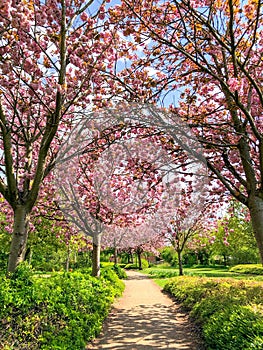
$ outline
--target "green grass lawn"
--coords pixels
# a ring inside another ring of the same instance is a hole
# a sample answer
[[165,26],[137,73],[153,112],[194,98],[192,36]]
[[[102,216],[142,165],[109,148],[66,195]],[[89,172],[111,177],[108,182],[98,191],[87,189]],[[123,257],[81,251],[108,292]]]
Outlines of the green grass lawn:
[[[192,267],[184,267],[184,275],[187,276],[213,277],[222,277],[240,279],[263,281],[263,275],[252,275],[240,273],[231,272],[228,267],[220,266],[196,266]],[[178,268],[172,267],[165,263],[166,264],[161,264],[156,266],[145,269],[143,272],[148,274],[154,279],[156,283],[162,287],[164,286],[169,278],[178,276]]]

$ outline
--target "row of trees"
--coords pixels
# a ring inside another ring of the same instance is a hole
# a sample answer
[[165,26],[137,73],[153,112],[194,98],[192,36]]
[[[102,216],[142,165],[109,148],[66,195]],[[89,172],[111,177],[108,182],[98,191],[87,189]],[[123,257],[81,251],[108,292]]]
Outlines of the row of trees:
[[260,259],[251,223],[248,216],[248,212],[247,208],[237,202],[232,200],[224,212],[224,216],[217,221],[214,226],[204,227],[205,219],[193,221],[193,226],[188,226],[187,230],[178,231],[177,235],[173,235],[172,230],[168,231],[167,236],[171,244],[165,247],[161,252],[161,256],[173,266],[178,266],[179,274],[183,276],[183,265],[191,265],[195,264],[208,265],[210,264],[231,265],[246,263],[258,263]]
[[254,232],[263,263],[263,190],[262,186],[263,162],[263,135],[262,110],[263,104],[261,72],[262,68],[262,1],[256,1],[175,1],[123,1],[121,6],[111,10],[113,19],[120,29],[124,28],[123,34],[131,37],[136,44],[131,58],[132,66],[126,69],[129,83],[132,87],[134,75],[138,77],[144,74],[151,78],[157,95],[162,91],[167,97],[167,92],[182,91],[177,103],[171,106],[174,116],[179,117],[186,121],[204,148],[205,156],[203,160],[207,163],[211,176],[217,183],[216,190],[226,192],[243,204],[249,209]]
[[[105,1],[98,8],[90,1],[71,0],[21,1],[8,0],[0,7],[1,41],[0,53],[1,97],[0,113],[1,171],[0,192],[5,201],[0,203],[12,226],[12,239],[9,258],[8,270],[12,272],[25,257],[29,230],[34,218],[49,213],[54,202],[52,178],[52,173],[63,139],[69,135],[81,115],[87,115],[88,109],[112,105],[119,106],[119,100],[149,102],[165,101],[165,95],[171,101],[174,93],[174,102],[170,106],[169,114],[150,108],[150,114],[141,113],[115,119],[116,124],[111,125],[106,136],[101,131],[94,137],[98,146],[106,138],[109,145],[112,141],[109,136],[111,132],[122,133],[123,125],[145,138],[145,131],[152,137],[157,137],[163,148],[171,155],[181,173],[186,177],[194,170],[189,168],[189,156],[208,167],[211,194],[232,196],[248,208],[262,262],[263,258],[263,199],[262,176],[263,171],[262,116],[263,101],[261,72],[262,60],[262,12],[261,1],[222,2],[154,1],[122,1],[118,6]],[[182,125],[182,120],[191,130],[190,136]],[[203,147],[203,151],[193,146],[197,140]],[[143,171],[145,180],[150,168],[144,166]],[[96,118],[87,127],[92,132]],[[127,114],[127,108],[117,115]],[[187,138],[194,141],[184,145]],[[138,164],[133,164],[134,169],[138,169]],[[121,180],[121,187],[127,187]]]
[[[205,265],[209,264],[232,265],[244,263],[259,263],[259,256],[251,224],[247,217],[247,210],[234,201],[229,208],[228,214],[218,222],[218,226],[213,229],[211,227],[212,232],[197,231],[185,240],[186,236],[178,235],[178,244],[184,244],[184,250],[178,249],[176,245],[172,245],[167,241],[148,241],[147,232],[141,234],[140,239],[133,234],[122,236],[116,232],[115,238],[112,233],[104,233],[103,240],[101,261],[110,261],[117,263],[136,263],[140,267],[141,258],[147,259],[151,263],[163,259],[179,269],[179,273],[184,274],[178,258],[180,254],[182,264],[190,266],[197,264]],[[35,229],[29,236],[28,247],[25,259],[38,271],[68,270],[92,265],[92,247],[91,240],[82,235],[75,234],[70,237],[66,237],[64,229],[55,225],[53,221],[48,219],[42,219],[40,223],[35,223]],[[10,240],[10,235],[3,231],[6,223],[4,217],[2,217],[0,240],[1,245],[0,256],[0,265],[2,269],[6,269],[6,260],[8,255]],[[142,244],[142,236],[147,243]]]

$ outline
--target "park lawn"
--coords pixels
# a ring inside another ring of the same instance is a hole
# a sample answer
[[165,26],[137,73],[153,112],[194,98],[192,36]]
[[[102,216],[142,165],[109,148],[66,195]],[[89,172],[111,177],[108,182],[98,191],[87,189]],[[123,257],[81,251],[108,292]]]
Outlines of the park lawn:
[[164,288],[164,287],[168,281],[170,279],[166,278],[162,278],[164,279],[154,279],[154,282],[162,288]]
[[[233,278],[239,280],[248,280],[263,281],[263,275],[248,274],[242,273],[231,272],[228,267],[220,266],[196,266],[192,267],[184,267],[184,275],[187,276],[211,277],[228,278]],[[178,276],[178,268],[173,267],[165,263],[158,265],[143,270],[143,273],[146,273],[151,276],[158,285],[163,288],[170,278]]]

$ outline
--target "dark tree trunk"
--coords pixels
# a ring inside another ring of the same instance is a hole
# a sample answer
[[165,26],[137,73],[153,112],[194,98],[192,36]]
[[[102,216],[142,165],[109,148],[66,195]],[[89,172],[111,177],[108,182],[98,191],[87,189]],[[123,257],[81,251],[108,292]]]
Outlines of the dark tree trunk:
[[139,270],[142,270],[142,261],[141,256],[142,250],[140,249],[137,250],[138,262],[138,266]]
[[93,243],[92,241],[93,246],[92,259],[92,276],[97,277],[101,276],[100,275],[100,259],[101,241],[101,236],[100,234],[93,237]]
[[183,276],[184,273],[183,272],[182,255],[182,251],[181,250],[177,250],[178,260],[179,272],[179,276]]
[[70,258],[70,254],[71,250],[70,252],[70,246],[68,245],[67,253],[66,262],[65,266],[66,272],[69,272]]
[[29,214],[25,205],[18,205],[14,210],[14,221],[12,238],[9,257],[8,266],[8,272],[14,272],[19,263],[23,262],[25,258],[26,250],[28,235],[28,230]]
[[249,208],[251,219],[254,235],[256,239],[262,265],[263,265],[263,199],[259,197],[255,196],[249,198],[248,208]]
[[115,245],[114,250],[114,264],[117,265],[118,263],[118,249]]
[[128,251],[128,264],[131,263],[133,264],[134,262],[133,258],[133,254],[132,251]]
[[226,254],[223,254],[224,264],[224,266],[227,266],[227,258]]

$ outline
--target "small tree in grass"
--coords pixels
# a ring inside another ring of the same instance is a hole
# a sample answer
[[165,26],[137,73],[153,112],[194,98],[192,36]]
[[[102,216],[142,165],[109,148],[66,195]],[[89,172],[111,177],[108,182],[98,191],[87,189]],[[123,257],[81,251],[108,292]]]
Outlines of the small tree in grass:
[[211,207],[204,203],[200,209],[200,203],[194,201],[189,195],[187,188],[181,192],[182,194],[179,206],[177,207],[173,217],[168,224],[166,236],[168,240],[174,248],[177,253],[178,261],[179,275],[183,275],[183,254],[184,250],[188,244],[190,244],[193,239],[199,235],[202,235],[207,229],[207,225],[210,229],[214,225],[217,220],[211,214]]

